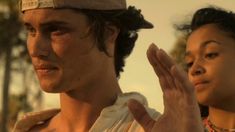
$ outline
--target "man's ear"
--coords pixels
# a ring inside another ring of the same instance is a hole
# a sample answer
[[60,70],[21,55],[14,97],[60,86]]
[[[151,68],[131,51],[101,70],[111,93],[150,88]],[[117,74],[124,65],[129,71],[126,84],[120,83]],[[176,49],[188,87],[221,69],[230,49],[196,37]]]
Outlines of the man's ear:
[[107,38],[105,40],[106,44],[111,43],[115,43],[115,42],[120,31],[119,28],[118,29],[115,25],[107,23],[105,29],[104,37]]
[[107,50],[110,55],[114,55],[114,51],[115,43],[120,31],[121,30],[114,25],[109,23],[107,23],[105,29],[104,37],[105,39],[106,48]]

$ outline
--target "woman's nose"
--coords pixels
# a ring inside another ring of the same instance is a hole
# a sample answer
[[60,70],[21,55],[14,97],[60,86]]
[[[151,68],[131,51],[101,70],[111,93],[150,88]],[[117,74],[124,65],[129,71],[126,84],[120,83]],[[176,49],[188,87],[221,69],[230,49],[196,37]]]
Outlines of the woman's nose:
[[190,73],[193,77],[194,76],[203,74],[207,71],[206,70],[204,67],[202,62],[198,63],[200,62],[196,62],[196,64],[195,62],[191,68]]

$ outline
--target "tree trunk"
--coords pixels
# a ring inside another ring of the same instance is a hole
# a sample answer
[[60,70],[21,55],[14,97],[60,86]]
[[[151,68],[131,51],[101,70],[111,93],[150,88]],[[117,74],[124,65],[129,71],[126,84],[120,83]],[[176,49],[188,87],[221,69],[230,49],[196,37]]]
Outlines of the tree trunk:
[[5,60],[5,69],[4,76],[3,89],[2,98],[3,96],[2,102],[3,100],[2,105],[3,103],[2,108],[2,125],[1,132],[7,132],[8,112],[9,105],[8,107],[9,99],[9,86],[10,82],[11,66],[11,57],[12,47],[9,43],[9,46],[7,46]]

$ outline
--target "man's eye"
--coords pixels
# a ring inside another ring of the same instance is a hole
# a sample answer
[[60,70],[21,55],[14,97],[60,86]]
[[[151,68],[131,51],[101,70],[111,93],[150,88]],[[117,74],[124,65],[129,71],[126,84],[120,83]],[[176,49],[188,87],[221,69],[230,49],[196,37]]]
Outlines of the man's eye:
[[210,53],[207,53],[205,56],[205,58],[209,59],[213,59],[217,57],[218,55],[218,53],[214,52]]
[[65,33],[65,29],[60,27],[54,26],[52,26],[47,29],[50,34],[53,35],[61,35]]
[[28,35],[33,36],[35,36],[36,32],[36,30],[34,28],[30,27],[26,27],[26,32],[27,30]]
[[54,26],[52,26],[47,29],[49,32],[55,32],[59,30],[59,28]]

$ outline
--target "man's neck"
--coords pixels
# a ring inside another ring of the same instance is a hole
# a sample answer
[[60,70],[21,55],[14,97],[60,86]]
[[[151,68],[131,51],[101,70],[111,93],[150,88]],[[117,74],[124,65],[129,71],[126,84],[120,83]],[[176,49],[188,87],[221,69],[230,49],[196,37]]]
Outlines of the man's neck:
[[60,93],[61,112],[56,116],[52,119],[52,123],[56,125],[60,125],[56,128],[63,128],[63,130],[61,129],[59,130],[64,131],[88,131],[92,126],[93,125],[103,109],[104,108],[111,105],[116,101],[117,95],[121,93],[121,91],[118,84],[116,80],[111,80],[101,81],[105,83],[97,82],[98,83],[92,86],[94,87],[90,86],[89,85],[89,91],[86,91],[88,88],[84,87],[80,90],[78,91],[74,90],[66,93]]

